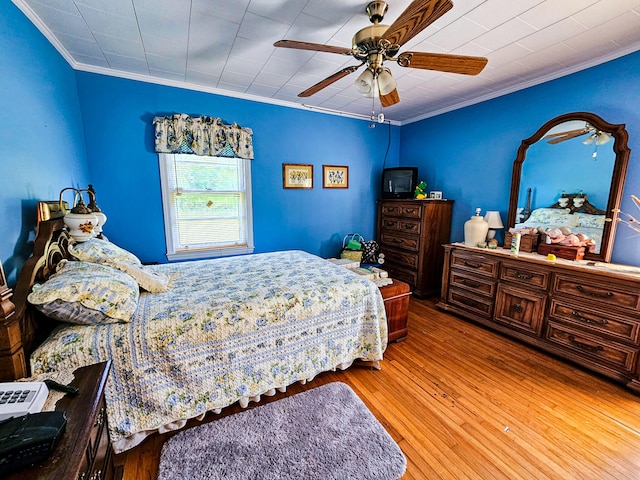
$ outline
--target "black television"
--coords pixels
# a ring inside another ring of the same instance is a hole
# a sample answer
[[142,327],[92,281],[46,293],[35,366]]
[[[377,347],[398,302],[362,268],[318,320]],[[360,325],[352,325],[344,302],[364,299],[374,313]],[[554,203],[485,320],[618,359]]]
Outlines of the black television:
[[382,176],[382,199],[413,198],[415,189],[417,184],[418,172],[418,167],[394,167],[383,169]]

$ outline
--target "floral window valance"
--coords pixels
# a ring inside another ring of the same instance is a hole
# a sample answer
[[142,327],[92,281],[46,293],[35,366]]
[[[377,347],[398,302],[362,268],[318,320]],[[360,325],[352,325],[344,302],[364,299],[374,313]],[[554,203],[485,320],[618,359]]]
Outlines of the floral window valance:
[[253,159],[252,130],[248,128],[242,128],[237,124],[225,125],[220,118],[201,116],[194,117],[184,114],[176,114],[171,116],[155,117],[153,122],[155,126],[155,152],[160,153],[180,153],[195,154],[205,156],[219,156],[236,157],[246,159]]

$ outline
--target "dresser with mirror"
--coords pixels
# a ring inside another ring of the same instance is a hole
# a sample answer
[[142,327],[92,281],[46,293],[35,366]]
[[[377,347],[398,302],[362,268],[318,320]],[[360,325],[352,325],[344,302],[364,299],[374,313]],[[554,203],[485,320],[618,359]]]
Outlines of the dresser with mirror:
[[613,379],[640,393],[640,268],[610,263],[630,151],[627,144],[628,135],[624,125],[608,123],[593,113],[577,112],[557,117],[544,124],[534,135],[522,141],[513,165],[507,228],[536,223],[543,218],[567,225],[578,232],[582,226],[594,239],[581,260],[570,260],[542,255],[499,248],[494,250],[455,244],[446,245],[440,308],[481,324]]

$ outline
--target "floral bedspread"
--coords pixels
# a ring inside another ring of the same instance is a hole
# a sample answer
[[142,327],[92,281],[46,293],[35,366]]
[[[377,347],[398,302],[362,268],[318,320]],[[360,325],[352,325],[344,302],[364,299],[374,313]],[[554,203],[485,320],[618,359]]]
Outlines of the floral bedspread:
[[152,431],[181,427],[186,419],[197,417],[210,410],[218,410],[241,400],[281,388],[358,359],[381,360],[387,344],[387,329],[383,300],[375,284],[348,270],[302,251],[286,251],[228,258],[158,265],[149,267],[173,276],[171,288],[165,293],[142,293],[132,323],[84,326],[70,325],[59,327],[31,356],[32,374],[78,367],[111,359],[112,367],[106,388],[107,409],[110,435],[116,453],[131,448]]

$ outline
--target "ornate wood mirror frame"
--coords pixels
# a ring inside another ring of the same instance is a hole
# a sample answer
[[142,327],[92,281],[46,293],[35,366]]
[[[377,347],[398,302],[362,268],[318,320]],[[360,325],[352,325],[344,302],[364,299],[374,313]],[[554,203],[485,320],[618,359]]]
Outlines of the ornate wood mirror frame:
[[[573,121],[582,121],[587,122],[597,130],[608,133],[614,140],[613,149],[616,159],[613,167],[606,213],[607,220],[604,225],[599,252],[595,253],[591,252],[585,253],[585,259],[596,261],[609,262],[611,257],[617,223],[618,213],[613,211],[620,208],[630,153],[628,145],[628,134],[624,124],[610,124],[595,114],[586,112],[575,112],[562,115],[552,119],[546,123],[532,136],[522,141],[513,165],[509,208],[508,213],[507,228],[513,227],[516,223],[516,218],[521,185],[522,166],[526,158],[528,148],[540,140],[554,127],[563,123]],[[553,169],[553,164],[548,168]]]

